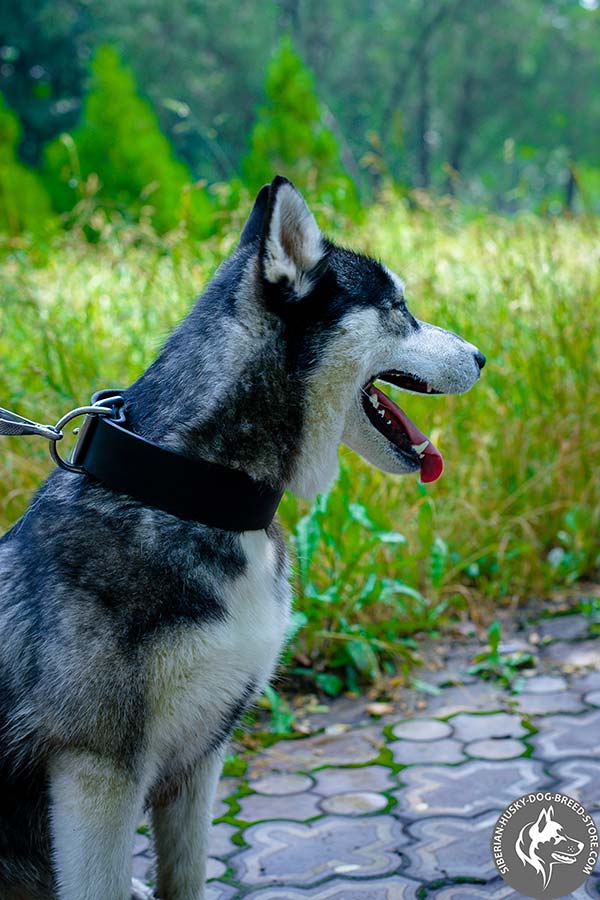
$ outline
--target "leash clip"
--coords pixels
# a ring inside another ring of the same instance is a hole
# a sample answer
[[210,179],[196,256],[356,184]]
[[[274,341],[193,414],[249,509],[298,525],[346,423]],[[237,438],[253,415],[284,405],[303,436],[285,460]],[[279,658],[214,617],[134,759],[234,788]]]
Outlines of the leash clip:
[[[59,436],[55,438],[50,438],[50,455],[58,466],[67,471],[83,474],[85,470],[77,464],[77,460],[80,456],[80,450],[98,416],[108,416],[118,420],[124,420],[122,409],[125,402],[122,397],[109,391],[103,391],[95,394],[91,401],[98,397],[91,405],[75,408],[61,417],[54,428]],[[69,461],[63,458],[58,451],[57,443],[63,436],[62,428],[72,420],[81,416],[86,417],[78,433],[78,437]]]

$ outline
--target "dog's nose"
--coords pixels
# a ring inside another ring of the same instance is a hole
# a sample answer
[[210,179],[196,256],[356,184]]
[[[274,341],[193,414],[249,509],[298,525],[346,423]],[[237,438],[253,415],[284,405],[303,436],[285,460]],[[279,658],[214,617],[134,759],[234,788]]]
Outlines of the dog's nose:
[[477,350],[475,354],[475,359],[480,370],[483,369],[486,363],[486,357],[481,351]]

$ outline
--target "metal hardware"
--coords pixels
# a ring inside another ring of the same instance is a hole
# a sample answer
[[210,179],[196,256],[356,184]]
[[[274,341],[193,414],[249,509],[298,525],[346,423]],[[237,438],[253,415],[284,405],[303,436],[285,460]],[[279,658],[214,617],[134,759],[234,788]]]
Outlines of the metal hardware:
[[83,439],[92,421],[92,416],[108,416],[115,417],[115,410],[113,406],[106,405],[112,401],[121,400],[119,394],[96,401],[95,404],[76,408],[67,413],[53,426],[60,437],[56,439],[50,439],[50,454],[58,466],[70,472],[83,473],[84,469],[68,460],[64,459],[58,452],[57,441],[63,438],[63,427],[72,420],[81,416],[87,416],[82,427],[77,429],[78,435],[78,440],[71,457],[76,455],[77,446]]

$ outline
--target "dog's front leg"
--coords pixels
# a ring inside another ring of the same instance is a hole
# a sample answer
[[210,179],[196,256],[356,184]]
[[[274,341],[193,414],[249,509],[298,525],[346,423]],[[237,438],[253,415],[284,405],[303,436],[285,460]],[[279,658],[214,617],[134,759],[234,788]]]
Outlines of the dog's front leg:
[[55,758],[50,767],[51,827],[53,846],[54,867],[59,900],[130,900],[133,835],[140,816],[143,799],[139,780],[129,771],[116,768],[113,762],[85,752],[65,751]]
[[215,792],[223,761],[222,751],[215,751],[201,760],[179,785],[158,793],[152,805],[153,830],[157,857],[157,893],[161,900],[204,900],[209,835]]

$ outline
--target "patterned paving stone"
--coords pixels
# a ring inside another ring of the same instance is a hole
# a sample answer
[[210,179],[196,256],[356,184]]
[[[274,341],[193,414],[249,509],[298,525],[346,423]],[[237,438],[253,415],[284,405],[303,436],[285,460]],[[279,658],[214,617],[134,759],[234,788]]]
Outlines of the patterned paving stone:
[[250,782],[249,785],[255,792],[266,795],[287,795],[299,793],[311,789],[313,782],[309,776],[298,774],[282,774],[268,775]]
[[324,796],[330,796],[343,793],[361,791],[372,791],[376,792],[387,791],[397,786],[397,782],[390,770],[382,766],[373,765],[359,768],[331,768],[320,770],[313,775],[316,781],[314,792]]
[[388,815],[357,819],[328,816],[309,824],[286,822],[272,822],[255,825],[245,830],[244,837],[249,846],[231,859],[237,879],[248,885],[265,886],[285,880],[288,885],[309,886],[330,876],[344,874],[365,878],[387,874],[396,870],[401,860],[398,848],[403,846],[407,839],[398,822]]
[[371,762],[378,756],[384,743],[380,728],[367,727],[340,734],[323,734],[300,740],[286,740],[272,746],[253,761],[249,768],[249,777],[256,777],[270,771],[290,772],[322,766],[354,765]]
[[474,760],[457,767],[432,766],[414,767],[402,771],[400,776],[405,786],[392,794],[398,801],[398,814],[470,816],[491,808],[501,810],[516,798],[535,788],[546,786],[549,782],[540,762],[523,758],[508,761],[497,761]]
[[417,841],[403,849],[410,862],[404,871],[408,874],[427,881],[442,878],[471,878],[490,879],[497,873],[490,852],[490,836],[500,810],[470,819],[460,819],[452,817],[442,817],[426,819],[411,824],[408,829]]
[[516,738],[524,736],[527,732],[521,723],[520,718],[516,715],[503,712],[486,715],[460,714],[453,717],[450,721],[456,737],[460,740],[468,742],[481,739],[494,738]]
[[538,694],[555,693],[561,691],[566,690],[568,686],[566,679],[562,676],[554,675],[538,675],[525,679],[522,693],[534,693]]
[[451,736],[452,730],[449,724],[435,719],[422,719],[416,718],[396,724],[392,730],[396,738],[415,741],[434,741]]
[[523,693],[514,698],[520,713],[529,716],[568,712],[577,713],[584,710],[585,706],[581,699],[580,694],[574,691],[561,691],[554,694],[546,693],[534,694]]
[[390,743],[389,747],[397,764],[404,765],[410,765],[432,763],[439,763],[452,764],[461,762],[466,759],[460,742],[453,738],[446,738],[437,741],[425,742],[420,742],[400,740]]
[[[522,900],[523,895],[515,891],[502,879],[498,878],[486,884],[471,885],[465,884],[458,884],[427,892],[427,900]],[[597,880],[591,876],[581,888],[563,898],[563,900],[589,900],[589,897],[594,897],[598,900]]]
[[585,693],[596,690],[600,690],[600,671],[592,671],[578,675],[577,675],[571,679],[571,687],[576,690]]
[[325,812],[341,815],[359,816],[380,811],[386,807],[388,803],[388,799],[380,794],[369,792],[358,792],[336,795],[326,798],[321,803],[321,807]]
[[547,719],[541,719],[539,723],[540,731],[530,739],[534,748],[534,756],[549,760],[554,760],[566,758],[570,756],[582,756],[597,757],[600,740],[600,710],[594,710],[580,715],[557,715]]
[[588,618],[576,614],[560,616],[540,621],[536,629],[542,638],[549,638],[567,641],[584,638],[588,635],[590,622]]
[[512,738],[492,738],[473,741],[465,746],[466,755],[476,758],[495,760],[507,759],[520,756],[525,752],[526,748],[524,744]]
[[245,900],[414,900],[418,886],[414,881],[410,881],[399,875],[395,875],[385,879],[357,881],[334,879],[318,887],[309,889],[282,888],[274,887],[260,890],[246,895]]
[[132,876],[147,884],[151,877],[153,866],[153,860],[150,855],[143,854],[145,855],[138,855],[133,857],[132,872]]
[[238,896],[237,890],[231,886],[217,881],[213,881],[206,886],[206,900],[232,900],[233,897]]
[[450,716],[463,711],[483,711],[487,712],[502,709],[507,703],[505,694],[497,687],[486,682],[478,681],[471,684],[459,685],[445,689],[437,696],[427,699],[427,714],[442,717]]
[[316,795],[308,793],[302,793],[293,795],[277,796],[266,796],[258,794],[245,796],[239,800],[240,810],[236,817],[246,822],[256,822],[266,820],[286,819],[300,821],[305,821],[321,814],[318,803],[319,799]]
[[210,856],[207,861],[207,879],[214,879],[222,877],[226,871],[226,865],[220,860]]
[[209,850],[210,854],[217,857],[226,857],[235,850],[239,849],[236,845],[232,843],[231,838],[238,830],[235,826],[223,822],[213,826],[210,833]]
[[600,689],[588,693],[583,697],[586,703],[593,706],[600,707]]
[[551,775],[559,780],[558,790],[578,800],[586,807],[591,810],[600,806],[600,759],[574,759],[555,763],[549,770]]
[[542,648],[541,652],[544,658],[556,664],[578,668],[591,667],[598,668],[600,664],[600,646],[598,640],[590,640],[573,643],[558,642],[550,644]]
[[482,884],[456,884],[426,893],[427,900],[507,900],[522,896],[517,894],[506,882],[500,880]]

